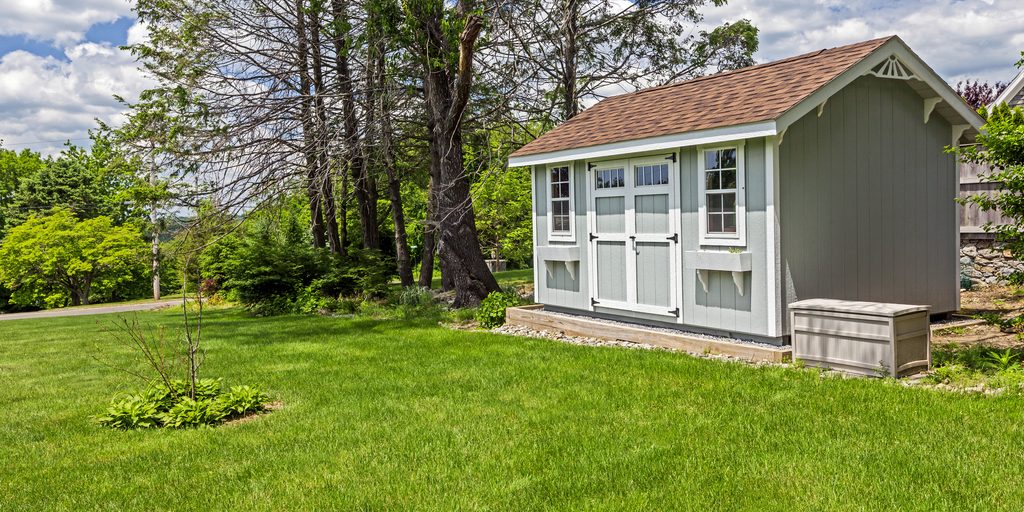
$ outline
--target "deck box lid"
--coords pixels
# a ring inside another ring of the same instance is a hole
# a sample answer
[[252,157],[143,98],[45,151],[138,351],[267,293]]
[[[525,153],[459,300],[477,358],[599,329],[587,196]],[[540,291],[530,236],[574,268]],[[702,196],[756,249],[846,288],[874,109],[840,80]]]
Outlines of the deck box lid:
[[853,301],[833,299],[809,299],[788,304],[788,308],[792,311],[824,311],[842,313],[893,317],[930,310],[928,305],[915,305],[869,302]]

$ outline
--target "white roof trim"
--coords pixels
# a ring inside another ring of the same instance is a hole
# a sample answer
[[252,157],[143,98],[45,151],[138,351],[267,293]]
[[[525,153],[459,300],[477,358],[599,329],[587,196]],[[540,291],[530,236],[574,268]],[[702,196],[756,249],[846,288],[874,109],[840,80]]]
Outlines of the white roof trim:
[[1024,70],[1021,70],[1015,77],[1001,94],[997,96],[993,103],[988,106],[990,107],[1002,103],[1007,103],[1019,93],[1021,89],[1024,89]]
[[509,166],[514,167],[538,165],[573,160],[596,159],[627,154],[678,148],[776,135],[776,121],[764,121],[738,125],[632,140],[523,156],[509,158]]
[[[914,74],[916,79],[925,83],[971,127],[979,131],[984,123],[983,119],[964,102],[948,84],[944,81],[903,42],[898,38],[894,38],[875,50],[871,54],[793,107],[778,119],[778,130],[784,130],[837,92],[894,55]],[[950,124],[962,124],[954,122]]]

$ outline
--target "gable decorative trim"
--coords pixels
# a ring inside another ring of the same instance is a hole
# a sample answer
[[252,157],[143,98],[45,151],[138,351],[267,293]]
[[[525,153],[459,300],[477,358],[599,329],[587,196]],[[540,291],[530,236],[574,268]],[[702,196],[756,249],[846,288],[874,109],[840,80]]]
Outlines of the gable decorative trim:
[[909,71],[905,65],[894,55],[891,56],[866,73],[864,75],[872,75],[877,77],[884,78],[903,80],[917,79],[913,72]]

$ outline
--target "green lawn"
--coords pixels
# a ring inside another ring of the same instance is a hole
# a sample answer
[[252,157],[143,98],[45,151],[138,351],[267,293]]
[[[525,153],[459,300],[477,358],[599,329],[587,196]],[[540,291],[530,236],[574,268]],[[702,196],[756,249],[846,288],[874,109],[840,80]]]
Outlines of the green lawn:
[[[527,268],[525,269],[519,269],[500,272],[495,272],[494,275],[501,286],[518,285],[533,283],[533,268]],[[436,270],[432,279],[432,287],[436,289],[441,287],[441,281],[440,270]]]
[[[119,365],[129,365],[128,351],[103,332],[112,316],[15,321],[0,323],[0,510],[203,510],[456,509],[805,510],[1024,510],[1022,398],[983,398],[904,388],[877,380],[822,379],[810,371],[765,368],[696,359],[676,353],[583,347],[474,332],[449,331],[426,323],[299,317],[253,319],[235,309],[209,311],[204,328],[209,346],[205,375],[224,377],[227,384],[260,383],[285,404],[284,409],[241,425],[185,431],[108,431],[90,422],[116,391],[135,389],[135,382],[93,360],[96,354]],[[146,323],[176,325],[176,311],[139,314]]]

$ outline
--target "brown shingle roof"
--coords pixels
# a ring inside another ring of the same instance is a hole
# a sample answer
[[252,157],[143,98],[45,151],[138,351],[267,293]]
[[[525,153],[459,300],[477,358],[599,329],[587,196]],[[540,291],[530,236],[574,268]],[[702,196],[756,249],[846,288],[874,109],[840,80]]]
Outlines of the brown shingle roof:
[[823,50],[781,60],[612,97],[604,100],[524,146],[510,156],[516,157],[687,132],[771,120],[775,119],[867,56],[895,36],[890,36],[845,46]]

